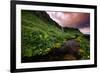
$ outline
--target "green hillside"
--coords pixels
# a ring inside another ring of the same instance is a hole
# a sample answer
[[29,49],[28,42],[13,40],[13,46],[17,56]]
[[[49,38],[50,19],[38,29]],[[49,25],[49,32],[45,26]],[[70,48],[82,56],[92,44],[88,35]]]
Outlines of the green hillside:
[[57,49],[61,48],[64,42],[68,40],[73,39],[79,42],[80,44],[80,52],[81,58],[79,59],[89,59],[90,57],[89,58],[90,54],[89,52],[90,50],[90,46],[89,39],[86,39],[86,37],[76,29],[71,29],[67,28],[63,30],[65,31],[63,32],[60,27],[56,25],[58,23],[56,23],[50,19],[48,15],[45,12],[41,11],[28,11],[22,10],[21,13],[21,40],[22,55],[22,59],[25,58],[29,58],[34,57],[34,58],[38,56],[46,56],[47,54],[55,49]]

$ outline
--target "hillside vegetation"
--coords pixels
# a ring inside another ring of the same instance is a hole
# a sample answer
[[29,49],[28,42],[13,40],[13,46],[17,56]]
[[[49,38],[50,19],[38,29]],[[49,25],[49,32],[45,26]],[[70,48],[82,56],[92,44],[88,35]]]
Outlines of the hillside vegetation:
[[73,39],[79,42],[80,44],[80,51],[79,53],[81,57],[80,59],[89,59],[90,57],[90,46],[89,37],[88,39],[81,33],[77,29],[65,28],[64,31],[64,33],[61,29],[54,21],[52,21],[46,13],[42,11],[30,11],[22,10],[21,13],[21,47],[22,60],[24,60],[24,58],[35,58],[39,56],[45,56],[49,54],[50,51],[51,53],[54,49],[58,49],[61,48],[64,42],[69,40]]

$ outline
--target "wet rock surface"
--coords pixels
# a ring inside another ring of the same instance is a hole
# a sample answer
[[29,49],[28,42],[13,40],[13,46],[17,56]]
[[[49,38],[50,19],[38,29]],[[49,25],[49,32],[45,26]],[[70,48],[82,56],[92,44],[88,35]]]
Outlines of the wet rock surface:
[[[79,55],[79,49],[80,49],[80,45],[79,42],[76,41],[74,40],[69,40],[65,42],[61,48],[57,49],[53,52],[53,55],[55,55],[55,56],[60,56],[63,55],[64,56],[64,55],[71,55],[71,56],[76,57],[77,60],[79,58],[78,55]],[[69,57],[71,57],[69,56]],[[68,56],[67,56],[68,57]]]

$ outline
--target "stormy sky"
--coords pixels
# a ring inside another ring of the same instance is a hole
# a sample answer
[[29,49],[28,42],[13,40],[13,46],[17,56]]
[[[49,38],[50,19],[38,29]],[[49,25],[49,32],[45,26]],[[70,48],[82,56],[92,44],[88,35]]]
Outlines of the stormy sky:
[[85,13],[73,12],[47,12],[47,13],[53,21],[54,21],[60,25],[58,26],[65,27],[74,28],[78,28],[82,33],[86,34],[90,34],[90,14],[89,13]]

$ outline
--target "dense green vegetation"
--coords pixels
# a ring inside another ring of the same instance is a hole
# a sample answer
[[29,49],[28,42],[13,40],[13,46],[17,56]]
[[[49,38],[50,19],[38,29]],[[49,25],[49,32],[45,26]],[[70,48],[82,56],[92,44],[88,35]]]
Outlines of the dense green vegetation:
[[54,49],[56,49],[61,48],[61,47],[65,41],[72,39],[79,41],[80,45],[80,55],[82,56],[81,59],[89,59],[90,53],[89,54],[90,50],[90,46],[89,39],[86,39],[82,33],[81,33],[76,29],[72,29],[66,28],[63,33],[62,29],[56,25],[58,23],[56,23],[50,19],[48,15],[45,12],[41,11],[28,11],[22,10],[21,13],[21,40],[22,54],[22,58],[25,57],[29,57],[29,58],[37,56],[42,56],[40,55],[44,56],[46,55]]

